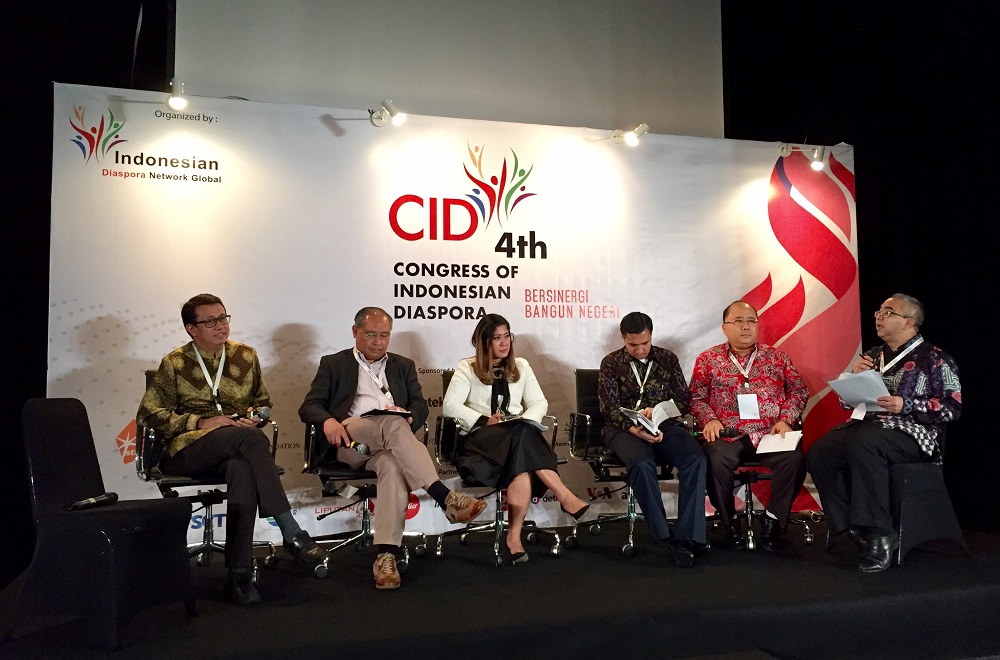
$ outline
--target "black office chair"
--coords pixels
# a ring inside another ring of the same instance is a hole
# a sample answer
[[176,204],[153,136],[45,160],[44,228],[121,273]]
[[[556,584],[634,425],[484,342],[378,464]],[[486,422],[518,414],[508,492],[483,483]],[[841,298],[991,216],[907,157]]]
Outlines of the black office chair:
[[[497,488],[478,499],[483,499],[493,494],[495,503],[494,520],[487,522],[470,522],[463,528],[444,532],[438,535],[435,553],[437,557],[443,557],[443,539],[448,536],[459,535],[460,544],[466,544],[471,534],[486,533],[493,533],[493,551],[495,566],[503,566],[502,543],[508,527],[503,501],[504,490]],[[439,465],[449,468],[455,468],[457,458],[461,453],[464,435],[455,419],[442,415],[437,420],[435,432],[435,457]],[[561,553],[562,541],[557,529],[540,527],[533,521],[527,518],[522,525],[527,532],[525,538],[530,545],[538,543],[542,534],[549,536],[552,540],[550,555],[558,557]],[[555,450],[558,427],[557,417],[547,415],[542,419],[547,422],[551,433],[550,439],[553,450]],[[447,393],[454,370],[444,370],[442,374],[443,393]],[[463,480],[463,486],[473,488],[489,487],[480,482]],[[559,458],[557,464],[565,463],[565,459]]]
[[[600,409],[598,390],[599,369],[577,369],[575,373],[576,387],[576,411],[570,414],[569,430],[570,440],[570,454],[573,459],[587,462],[593,471],[596,483],[602,484],[622,482],[622,486],[591,496],[591,502],[602,496],[610,498],[614,493],[626,490],[626,512],[618,514],[602,514],[589,525],[590,534],[597,536],[601,533],[603,524],[626,520],[628,524],[628,539],[621,549],[624,555],[633,557],[635,547],[634,536],[636,520],[643,520],[642,514],[638,512],[634,493],[628,481],[624,462],[603,441],[602,432],[605,422]],[[673,480],[673,465],[659,465],[657,477],[659,481]],[[573,548],[577,543],[577,525],[575,524],[565,542]]]
[[[215,539],[214,506],[225,502],[226,494],[219,487],[226,484],[225,476],[219,472],[195,476],[175,475],[163,473],[159,466],[165,449],[164,437],[147,427],[139,426],[137,430],[135,468],[140,479],[155,484],[164,498],[174,498],[178,496],[178,488],[197,488],[197,494],[186,498],[201,506],[193,512],[204,511],[202,542],[188,545],[189,556],[194,557],[198,566],[208,566],[213,553],[225,553],[225,544]],[[276,549],[272,542],[254,540],[253,548],[265,548],[268,552],[263,558],[263,564],[270,568],[276,564]],[[271,438],[270,444],[272,459],[276,456],[278,441],[278,425],[271,419]],[[255,556],[252,571],[252,581],[258,583],[258,560]],[[155,376],[156,370],[145,370],[147,388]],[[284,469],[278,465],[279,474],[284,474]]]
[[[346,505],[317,515],[317,521],[349,508],[357,508],[361,514],[361,528],[357,531],[313,536],[313,540],[327,548],[327,555],[313,570],[315,577],[322,579],[329,575],[329,566],[333,552],[352,544],[359,553],[372,545],[374,536],[370,501],[378,496],[375,483],[366,483],[359,488],[349,485],[354,482],[377,480],[376,472],[362,468],[355,469],[344,463],[327,461],[323,458],[321,450],[326,444],[321,430],[316,424],[307,424],[303,452],[304,463],[302,473],[316,475],[321,481],[324,496],[340,496],[352,500]],[[413,538],[417,540],[414,550],[416,557],[426,556],[426,535],[420,532],[404,532],[404,538]],[[397,570],[404,574],[409,567],[410,553],[408,546],[404,543],[402,547],[403,557],[396,562]],[[425,424],[425,443],[427,425]]]
[[[744,461],[734,470],[736,490],[743,489],[744,509],[736,512],[734,516],[734,524],[738,523],[744,532],[745,549],[752,551],[756,549],[757,545],[754,529],[753,520],[760,520],[766,515],[763,508],[755,508],[752,485],[760,481],[769,481],[773,477],[770,471],[763,463],[752,461]],[[806,518],[797,518],[793,512],[789,517],[788,523],[804,526],[804,541],[806,545],[814,545],[815,536]],[[814,514],[807,514],[811,519]]]
[[22,411],[25,447],[30,476],[36,539],[34,556],[14,602],[11,624],[3,626],[0,642],[10,637],[17,623],[31,616],[73,615],[92,622],[88,630],[98,633],[107,648],[116,648],[129,617],[151,605],[181,601],[192,617],[196,612],[186,545],[186,533],[191,513],[191,503],[184,498],[162,499],[122,500],[79,510],[66,510],[71,504],[106,494],[86,408],[78,399],[53,398],[28,400]]
[[[900,543],[896,555],[896,563],[900,564],[910,550],[935,540],[946,540],[954,542],[968,556],[969,551],[952,505],[944,479],[943,464],[928,462],[896,464],[890,466],[890,499],[895,528],[899,535]],[[942,428],[939,445],[943,461],[945,445],[945,435]]]

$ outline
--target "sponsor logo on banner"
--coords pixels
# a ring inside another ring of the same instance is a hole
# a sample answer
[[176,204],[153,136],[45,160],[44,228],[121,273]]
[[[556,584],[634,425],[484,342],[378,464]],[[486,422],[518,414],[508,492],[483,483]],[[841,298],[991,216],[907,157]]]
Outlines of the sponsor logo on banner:
[[[219,161],[197,154],[185,154],[153,152],[137,147],[126,152],[117,147],[129,141],[121,136],[125,121],[116,117],[110,108],[96,119],[88,119],[87,105],[73,105],[73,116],[69,118],[69,125],[72,132],[71,142],[81,151],[85,164],[95,161],[102,164],[101,175],[126,181],[140,180],[151,181],[174,181],[190,183],[222,183]],[[159,118],[176,119],[212,123],[218,118],[203,114],[193,115],[155,110],[154,115]]]
[[[205,525],[206,521],[206,516],[202,514],[193,514],[191,520],[191,529],[194,530],[202,529]],[[214,513],[212,516],[213,528],[218,529],[223,528],[226,515],[226,513]]]
[[[406,509],[405,519],[408,520],[414,518],[420,510],[420,504],[419,499],[412,491],[408,496],[408,501]],[[375,514],[375,500],[369,500],[368,505],[369,511],[373,514]]]
[[136,448],[137,426],[135,420],[131,420],[127,426],[116,436],[116,441],[118,449],[122,457],[123,464],[128,465],[136,460]]

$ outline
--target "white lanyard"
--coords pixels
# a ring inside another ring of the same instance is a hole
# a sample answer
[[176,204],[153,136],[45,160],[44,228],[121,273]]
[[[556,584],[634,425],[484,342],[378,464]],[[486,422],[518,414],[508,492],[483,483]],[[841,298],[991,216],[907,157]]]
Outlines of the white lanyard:
[[739,371],[744,377],[744,385],[745,389],[750,390],[750,378],[749,374],[756,356],[756,349],[754,349],[747,364],[746,369],[741,365],[733,354],[729,352],[729,358]]
[[641,403],[643,392],[644,394],[644,388],[652,369],[652,361],[648,359],[647,361],[645,375],[642,379],[640,379],[638,370],[635,365],[635,361],[630,362],[630,367],[639,386],[639,397],[634,407],[637,409]]
[[[215,376],[212,386],[212,396],[219,412],[222,412],[222,407],[218,399],[218,391],[225,362],[226,357],[225,346],[223,348],[218,369]],[[196,357],[208,384],[213,382],[206,365],[198,349],[197,345],[193,345]]]
[[900,360],[906,355],[923,342],[922,336],[915,341],[905,350],[898,355],[887,364],[884,363],[884,353],[880,353],[879,360],[879,372],[883,374],[890,369]]
[[382,379],[374,374],[368,365],[362,358],[355,347],[353,351],[355,357],[361,367],[371,378],[380,390],[388,399],[390,403],[394,405],[394,400],[391,392],[387,386],[383,384]]

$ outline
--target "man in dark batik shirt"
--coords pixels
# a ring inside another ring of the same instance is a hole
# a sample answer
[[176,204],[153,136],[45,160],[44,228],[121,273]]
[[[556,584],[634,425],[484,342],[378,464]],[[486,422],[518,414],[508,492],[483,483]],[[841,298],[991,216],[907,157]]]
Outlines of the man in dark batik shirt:
[[845,531],[864,553],[857,568],[863,572],[878,572],[888,568],[899,541],[890,510],[889,468],[895,463],[941,462],[944,424],[960,417],[962,402],[958,368],[951,356],[923,339],[919,332],[924,318],[923,305],[912,296],[897,293],[885,301],[875,313],[876,331],[883,342],[862,354],[853,364],[852,373],[877,369],[890,395],[877,398],[877,406],[859,407],[848,422],[831,429],[810,447],[807,462],[826,514],[831,538]]
[[[652,408],[662,401],[672,399],[683,416],[689,411],[689,390],[675,354],[667,349],[651,345],[652,319],[639,311],[624,316],[619,326],[625,346],[605,356],[601,363],[599,378],[600,407],[605,420],[603,440],[625,463],[629,482],[652,534],[674,563],[688,568],[707,549],[705,526],[705,503],[706,459],[696,440],[679,419],[669,419],[659,424],[657,435],[652,435],[636,424],[621,411],[622,407],[639,411],[651,419]],[[668,525],[657,478],[657,464],[673,465],[677,470],[679,487],[678,520],[672,534]]]

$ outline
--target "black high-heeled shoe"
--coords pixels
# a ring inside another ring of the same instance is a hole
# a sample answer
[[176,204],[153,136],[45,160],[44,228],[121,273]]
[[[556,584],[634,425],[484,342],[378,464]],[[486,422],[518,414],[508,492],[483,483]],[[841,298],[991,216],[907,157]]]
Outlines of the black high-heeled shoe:
[[587,512],[591,506],[590,504],[586,504],[580,509],[575,513],[571,513],[560,504],[561,510],[572,517],[578,522]]
[[527,553],[522,551],[523,552],[511,553],[511,565],[527,562],[529,558]]

